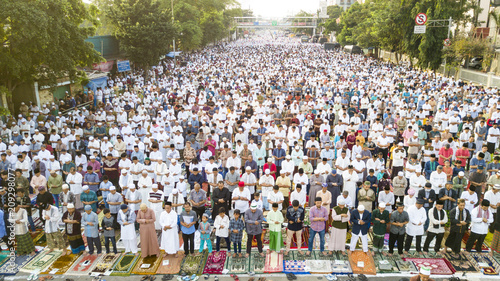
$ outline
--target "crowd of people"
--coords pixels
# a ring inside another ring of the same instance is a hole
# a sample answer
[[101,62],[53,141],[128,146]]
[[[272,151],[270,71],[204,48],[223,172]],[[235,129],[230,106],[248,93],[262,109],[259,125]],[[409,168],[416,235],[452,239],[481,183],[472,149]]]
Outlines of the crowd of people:
[[[252,242],[256,238],[258,252],[265,255],[261,235],[264,229],[270,232],[269,251],[289,251],[293,239],[302,246],[302,231],[310,232],[306,256],[310,254],[319,236],[319,251],[328,256],[333,251],[354,250],[360,239],[363,252],[368,252],[368,232],[373,232],[373,251],[383,251],[386,231],[390,233],[388,253],[393,255],[396,242],[399,256],[415,247],[417,252],[428,252],[433,239],[435,252],[459,254],[464,234],[470,232],[465,251],[480,250],[488,231],[494,232],[492,251],[500,250],[500,225],[497,209],[500,204],[500,158],[497,154],[500,117],[500,103],[496,89],[473,85],[412,68],[339,51],[324,51],[320,44],[302,44],[290,37],[257,37],[207,48],[186,56],[187,65],[180,67],[164,62],[154,68],[109,78],[107,87],[92,93],[96,106],[82,107],[64,116],[55,103],[51,111],[24,105],[17,118],[11,115],[1,127],[0,166],[2,174],[0,235],[9,236],[9,223],[14,223],[18,254],[33,254],[35,249],[30,232],[35,231],[34,216],[42,222],[49,249],[68,249],[64,253],[102,254],[100,235],[105,236],[105,252],[117,252],[115,233],[119,230],[126,252],[138,253],[136,231],[140,233],[142,256],[158,255],[199,254],[206,246],[211,253],[215,234],[215,251],[220,251],[223,239],[230,254],[240,257],[244,232],[247,237],[246,256],[250,254]],[[16,206],[13,212],[7,212],[7,177],[10,169],[16,170]],[[195,251],[194,240],[197,231],[200,238],[199,251]],[[345,245],[348,231],[352,234],[350,245]],[[82,234],[86,235],[88,250],[84,245]],[[286,227],[286,244],[281,234]],[[180,249],[180,235],[185,246]]]

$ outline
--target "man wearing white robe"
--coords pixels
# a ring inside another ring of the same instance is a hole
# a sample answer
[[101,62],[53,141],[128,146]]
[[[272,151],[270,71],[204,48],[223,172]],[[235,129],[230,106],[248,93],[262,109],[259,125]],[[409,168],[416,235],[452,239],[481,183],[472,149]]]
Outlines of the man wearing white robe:
[[409,252],[414,237],[416,237],[416,251],[420,253],[422,252],[421,245],[421,239],[424,232],[424,224],[427,219],[427,214],[425,208],[423,208],[424,200],[422,199],[417,199],[417,203],[413,206],[409,207],[408,211],[409,219],[409,223],[407,224],[406,231],[407,235],[405,243],[405,253]]
[[121,227],[121,238],[125,247],[125,253],[131,252],[136,255],[138,254],[137,241],[137,236],[134,224],[136,220],[136,216],[134,210],[129,209],[126,204],[122,204],[121,209],[118,213],[117,217],[117,221]]
[[145,204],[149,206],[148,198],[152,188],[152,180],[148,175],[147,171],[142,171],[142,176],[140,177],[137,185],[137,189],[141,195],[142,200],[142,204]]
[[174,254],[177,258],[177,253],[179,249],[179,240],[178,227],[177,223],[178,217],[177,213],[172,209],[172,202],[166,202],[165,207],[165,211],[162,212],[160,216],[160,223],[162,230],[161,242],[160,249],[165,250],[165,256]]
[[356,192],[358,177],[358,175],[354,170],[352,165],[349,165],[347,170],[342,173],[342,175],[344,182],[343,189],[344,191],[348,191],[354,203],[356,200],[356,196],[357,196]]

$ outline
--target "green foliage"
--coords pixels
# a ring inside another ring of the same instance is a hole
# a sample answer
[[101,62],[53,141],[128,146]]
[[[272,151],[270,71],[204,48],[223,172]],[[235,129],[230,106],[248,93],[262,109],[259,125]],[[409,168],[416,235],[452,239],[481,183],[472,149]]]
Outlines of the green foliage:
[[87,6],[80,0],[0,0],[0,36],[1,40],[0,51],[0,86],[5,86],[11,93],[20,83],[31,83],[38,80],[40,85],[55,85],[57,78],[69,76],[72,81],[85,74],[77,68],[88,66],[101,60],[100,55],[93,48],[92,44],[83,40],[95,34],[95,29],[99,22],[97,18],[97,9],[92,5]]
[[169,51],[169,46],[177,31],[176,27],[172,24],[172,16],[165,10],[160,9],[160,3],[155,0],[114,0],[107,13],[108,18],[115,28],[115,35],[120,42],[120,46],[125,52],[130,60],[137,66],[146,69],[158,63],[161,56],[165,55]]
[[323,34],[327,35],[331,33],[332,32],[336,32],[334,33],[339,34],[342,29],[342,27],[338,22],[337,24],[337,19],[341,17],[342,13],[344,12],[343,8],[337,5],[327,6],[327,13],[329,17],[322,25],[322,26],[326,28],[324,29]]
[[[312,35],[312,30],[310,29],[293,28],[291,29],[293,33],[297,33],[301,34],[304,33],[308,35]],[[295,15],[295,17],[310,17],[315,16],[312,14],[301,10],[300,12]],[[291,22],[295,23],[308,21],[310,19],[295,19]]]

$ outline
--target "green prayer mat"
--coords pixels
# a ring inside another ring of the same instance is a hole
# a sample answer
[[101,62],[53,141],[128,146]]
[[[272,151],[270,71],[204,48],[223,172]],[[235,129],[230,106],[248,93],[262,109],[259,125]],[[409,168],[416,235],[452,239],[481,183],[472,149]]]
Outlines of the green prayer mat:
[[[322,254],[319,250],[314,250],[311,255],[311,258],[309,259],[320,260],[328,260],[332,261],[336,259],[336,257],[334,254],[330,255],[328,255],[328,251],[326,249]],[[327,253],[326,257],[323,253]]]
[[266,257],[265,256],[263,257],[257,252],[253,252],[250,254],[249,261],[250,259],[249,267],[249,271],[257,273],[264,273]]
[[293,250],[289,251],[290,252],[286,255],[284,251],[283,253],[283,260],[296,260],[295,257],[295,252],[297,251],[291,251]]
[[110,276],[129,276],[136,263],[137,263],[140,258],[140,254],[136,256],[137,255],[131,254],[126,254],[122,256],[121,256],[115,264],[114,263],[113,270]]
[[226,260],[225,268],[230,271],[228,272],[231,274],[237,274],[246,273],[250,270],[248,270],[249,266],[249,259],[244,257],[244,256],[240,258],[238,256],[233,258],[230,254]]
[[314,259],[314,255],[311,251],[311,253],[308,257],[306,254],[307,251],[305,251],[303,250],[301,255],[298,251],[294,252],[294,256],[295,260],[310,260]]
[[[40,273],[41,274],[53,274],[60,275],[66,273],[77,259],[81,256],[80,252],[79,254],[73,254],[61,256],[48,267],[45,271]],[[55,273],[49,273],[52,272],[55,271]]]
[[22,272],[31,273],[36,270],[42,271],[46,269],[48,267],[62,255],[62,251],[54,251],[48,252],[48,250],[39,254],[21,269]]
[[184,273],[188,275],[201,275],[203,271],[206,261],[208,255],[208,251],[204,250],[201,254],[197,255],[198,256],[190,255],[186,256],[182,262],[181,266],[181,270],[180,273]]
[[389,256],[385,256],[381,253],[376,252],[374,256],[373,256],[377,270],[377,273],[397,273],[400,271],[399,270],[395,261]]

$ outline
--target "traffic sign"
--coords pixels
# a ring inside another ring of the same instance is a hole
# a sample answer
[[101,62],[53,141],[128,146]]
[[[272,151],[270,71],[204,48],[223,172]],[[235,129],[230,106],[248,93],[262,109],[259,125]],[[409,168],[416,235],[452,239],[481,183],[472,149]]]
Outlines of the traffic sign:
[[424,25],[417,25],[415,26],[414,27],[414,34],[425,34],[426,32],[426,26]]
[[451,44],[451,40],[448,38],[444,40],[444,46],[450,46]]
[[424,13],[420,13],[416,16],[415,21],[417,25],[424,25],[427,21],[427,15]]
[[117,66],[118,72],[122,72],[129,71],[131,70],[130,66],[130,62],[127,60],[125,61],[121,61],[117,62]]

